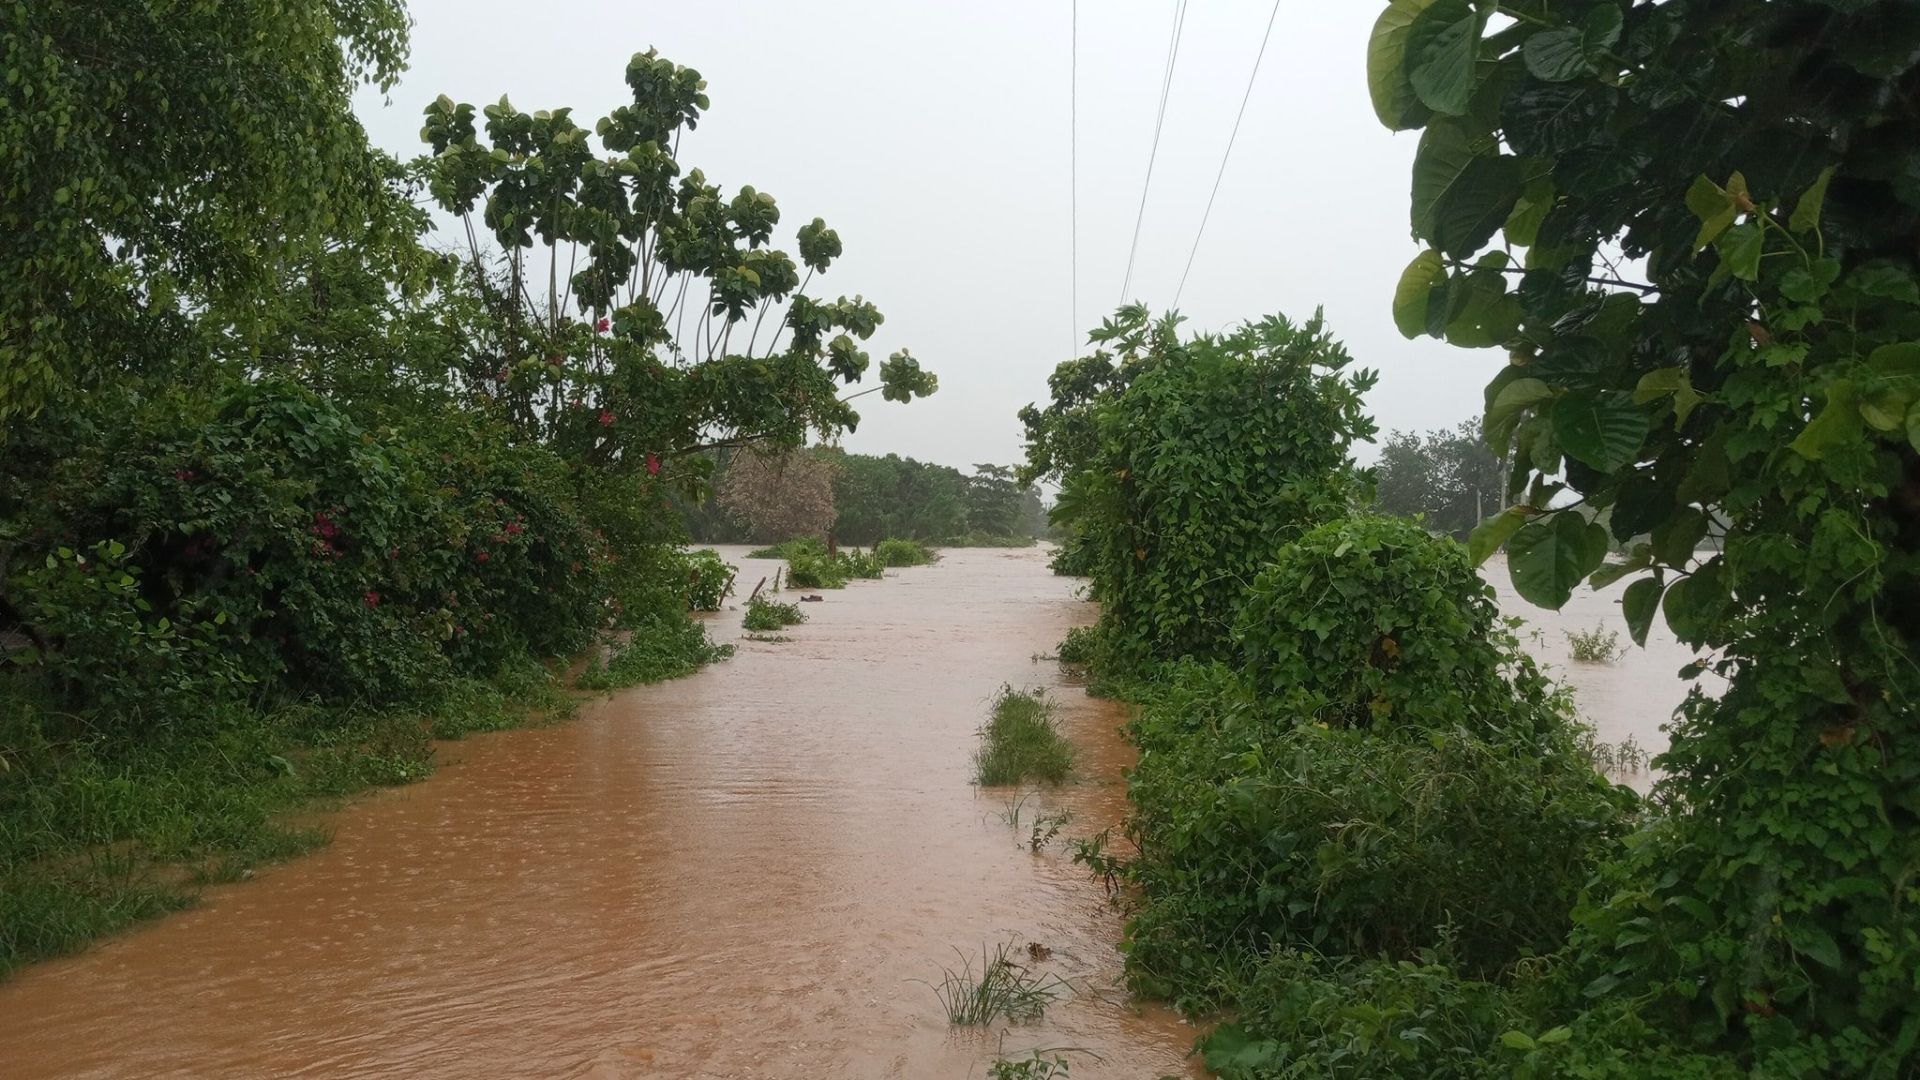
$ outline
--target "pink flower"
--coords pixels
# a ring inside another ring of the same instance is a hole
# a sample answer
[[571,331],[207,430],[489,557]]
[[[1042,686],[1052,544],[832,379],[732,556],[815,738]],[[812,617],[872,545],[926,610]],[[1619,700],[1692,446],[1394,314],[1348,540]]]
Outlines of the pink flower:
[[607,317],[601,317],[596,324],[596,330],[600,333],[605,333],[611,330],[611,320]]
[[195,478],[195,474],[192,470],[183,468],[175,471],[174,475],[176,479],[181,482],[190,482]]
[[649,474],[657,476],[661,469],[661,461],[657,454],[650,453],[646,455],[646,468]]
[[380,596],[378,592],[373,590],[367,590],[363,597],[365,605],[370,608],[377,608],[380,602]]
[[614,422],[614,416],[610,410],[602,409],[598,415],[598,421],[601,426],[606,427],[611,426]]
[[475,558],[477,562],[484,563],[490,560],[490,553],[484,550],[476,552]]

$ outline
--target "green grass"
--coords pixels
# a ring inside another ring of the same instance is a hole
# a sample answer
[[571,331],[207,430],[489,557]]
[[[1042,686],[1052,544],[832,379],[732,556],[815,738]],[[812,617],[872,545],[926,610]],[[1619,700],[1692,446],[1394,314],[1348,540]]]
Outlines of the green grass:
[[[0,976],[33,961],[79,950],[97,938],[194,903],[204,885],[247,878],[255,868],[301,855],[329,841],[326,830],[288,824],[301,811],[377,787],[413,783],[432,773],[435,741],[570,717],[576,700],[546,666],[525,656],[487,680],[453,679],[424,707],[396,710],[300,705],[265,711],[240,703],[211,705],[192,721],[137,735],[104,731],[105,721],[57,712],[26,674],[0,675]],[[590,681],[603,688],[685,674],[733,649],[711,645],[697,621],[684,619],[644,630]]]
[[323,800],[422,779],[432,772],[432,739],[512,726],[543,715],[565,715],[570,707],[546,670],[530,661],[492,682],[461,680],[449,685],[430,711],[393,711],[299,706],[264,712],[241,704],[210,705],[189,731],[168,728],[145,736],[107,736],[79,718],[51,712],[24,675],[0,680],[0,975],[32,961],[77,950],[95,938],[195,902],[203,885],[247,878],[254,868],[303,854],[327,842],[325,830],[287,825],[287,816]]
[[796,604],[782,603],[758,597],[749,600],[743,622],[743,629],[753,632],[772,632],[806,622],[806,616]]
[[937,561],[938,554],[919,541],[906,539],[884,539],[874,547],[874,554],[886,567],[893,568],[913,567],[927,565]]
[[1011,944],[1001,944],[991,954],[982,946],[980,970],[975,971],[970,958],[962,955],[963,965],[958,969],[945,969],[941,983],[933,987],[951,1023],[956,1025],[985,1026],[1003,1018],[1017,1023],[1039,1020],[1048,1006],[1069,986],[1055,975],[1038,975],[1014,960],[1015,950]]
[[1072,770],[1075,749],[1060,732],[1053,714],[1053,703],[1040,690],[1018,691],[1004,685],[993,701],[989,721],[981,731],[984,742],[975,755],[976,780],[983,786],[1012,785],[1032,781],[1056,784],[1063,782]]
[[633,629],[627,642],[604,661],[596,656],[576,678],[578,688],[593,691],[606,691],[682,677],[693,673],[706,664],[731,657],[735,648],[731,645],[715,645],[708,638],[702,624],[677,613],[672,617],[663,617],[642,622]]

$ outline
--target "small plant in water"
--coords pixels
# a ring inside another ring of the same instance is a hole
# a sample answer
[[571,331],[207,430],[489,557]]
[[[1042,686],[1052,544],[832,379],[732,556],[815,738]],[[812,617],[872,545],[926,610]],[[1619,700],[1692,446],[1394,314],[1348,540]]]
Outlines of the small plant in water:
[[1067,1058],[1049,1050],[1035,1050],[1028,1057],[1017,1059],[1002,1058],[991,1063],[987,1072],[988,1080],[1045,1080],[1056,1077],[1067,1077],[1070,1071],[1070,1066]]
[[1027,844],[1030,852],[1037,854],[1052,842],[1071,819],[1070,813],[1063,811],[1039,814],[1032,823]]
[[749,600],[743,623],[744,630],[757,633],[775,631],[805,622],[807,617],[795,604],[783,603],[755,597]]
[[1623,656],[1627,650],[1620,642],[1618,633],[1607,629],[1603,626],[1596,626],[1590,630],[1569,632],[1566,636],[1569,642],[1572,658],[1577,662],[1608,664]]
[[1054,974],[1037,975],[1015,960],[1015,946],[1001,943],[991,954],[982,946],[981,968],[976,972],[971,960],[962,954],[963,964],[960,969],[945,969],[941,983],[933,988],[952,1024],[983,1026],[1002,1018],[1015,1022],[1036,1021],[1068,985]]
[[1061,735],[1053,715],[1053,704],[1041,690],[1017,691],[1005,685],[993,700],[990,719],[981,732],[985,744],[975,753],[976,780],[984,786],[1018,784],[1031,780],[1054,784],[1064,782],[1073,767],[1074,747]]

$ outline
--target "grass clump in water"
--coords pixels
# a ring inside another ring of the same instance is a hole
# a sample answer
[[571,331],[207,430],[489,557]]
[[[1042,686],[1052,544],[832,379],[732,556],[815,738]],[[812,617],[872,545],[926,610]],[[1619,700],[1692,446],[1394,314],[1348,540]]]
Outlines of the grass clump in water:
[[782,603],[755,597],[749,600],[743,622],[743,628],[748,631],[758,633],[775,631],[803,623],[807,617],[796,604]]
[[1591,629],[1566,633],[1572,658],[1578,662],[1586,663],[1609,664],[1625,655],[1627,649],[1620,642],[1618,633],[1607,629],[1603,626],[1597,626]]
[[981,732],[985,744],[975,753],[976,781],[984,786],[1012,785],[1032,781],[1056,784],[1063,782],[1072,770],[1075,749],[1059,731],[1054,715],[1054,705],[1041,690],[1018,691],[1004,685],[993,701],[990,719]]
[[921,542],[915,540],[891,538],[880,541],[875,547],[874,554],[886,567],[897,568],[923,566],[937,561],[937,554]]
[[1010,944],[1001,944],[990,954],[982,946],[980,970],[976,971],[970,959],[964,956],[961,969],[945,969],[941,983],[933,988],[951,1023],[958,1025],[985,1026],[1002,1018],[1017,1022],[1035,1022],[1068,985],[1055,975],[1037,975],[1015,960],[1015,948]]

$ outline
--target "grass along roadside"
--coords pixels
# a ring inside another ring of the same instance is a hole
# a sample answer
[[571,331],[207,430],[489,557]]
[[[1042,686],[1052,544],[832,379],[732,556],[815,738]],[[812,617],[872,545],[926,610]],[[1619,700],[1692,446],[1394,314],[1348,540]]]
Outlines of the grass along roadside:
[[[330,841],[327,830],[293,822],[306,813],[374,788],[417,783],[435,770],[435,740],[568,720],[581,699],[554,669],[524,657],[489,679],[453,679],[428,703],[409,709],[297,706],[263,710],[238,703],[209,708],[188,732],[170,727],[136,739],[94,731],[76,717],[54,715],[25,679],[0,680],[0,943],[0,977],[27,963],[79,950],[92,941],[158,915],[194,905],[205,885],[249,878],[255,869],[312,851]],[[709,643],[697,621],[641,630],[605,664],[589,663],[576,684],[592,691],[685,675],[733,650]]]

